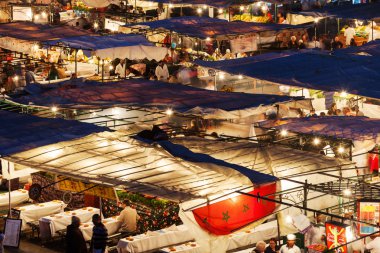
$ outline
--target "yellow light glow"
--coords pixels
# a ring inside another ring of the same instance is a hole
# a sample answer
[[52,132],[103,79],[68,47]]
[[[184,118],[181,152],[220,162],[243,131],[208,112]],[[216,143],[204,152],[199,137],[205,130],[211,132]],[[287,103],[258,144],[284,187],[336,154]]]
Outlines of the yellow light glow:
[[219,8],[221,9],[218,9],[218,13],[221,14],[223,13],[223,9]]
[[170,109],[168,109],[164,112],[169,116],[173,115],[173,110],[169,108]]
[[40,16],[41,15],[38,14],[34,15],[34,19],[37,20],[41,19],[40,18]]
[[111,65],[109,66],[109,70],[113,70],[114,67]]
[[349,95],[348,94],[346,91],[342,91],[340,94],[340,97],[345,98]]
[[17,75],[16,74],[13,78],[13,80],[17,82],[19,80],[19,76]]
[[96,21],[94,24],[94,28],[96,29],[100,26],[99,25]]
[[315,145],[319,145],[321,141],[320,140],[319,138],[314,138],[313,143]]
[[346,150],[341,146],[338,148],[338,152],[341,154]]
[[54,107],[51,107],[51,111],[54,113],[58,111],[58,108],[56,106],[52,106]]
[[244,6],[240,6],[240,11],[243,11],[244,10]]
[[345,189],[343,192],[344,195],[347,196],[351,196],[352,193],[350,189]]
[[211,39],[212,38],[208,37],[207,36],[206,41],[211,41]]
[[203,5],[203,9],[207,9],[207,5]]
[[173,8],[174,7],[173,4],[169,4],[168,6],[169,8]]
[[238,79],[241,80],[243,79],[243,76],[242,75],[238,75]]
[[202,9],[201,8],[197,8],[197,13],[200,14],[202,13]]
[[289,224],[293,223],[292,217],[289,215],[287,215],[285,219],[285,221],[288,225]]
[[280,135],[284,137],[288,135],[288,131],[284,129],[282,130],[281,130],[280,134],[282,134]]

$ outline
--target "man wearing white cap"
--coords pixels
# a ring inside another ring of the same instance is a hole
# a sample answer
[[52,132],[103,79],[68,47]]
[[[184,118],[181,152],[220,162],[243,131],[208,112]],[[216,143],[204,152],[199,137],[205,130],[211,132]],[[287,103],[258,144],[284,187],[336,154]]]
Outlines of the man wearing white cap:
[[280,248],[280,253],[301,253],[300,249],[299,247],[295,245],[296,236],[294,234],[290,234],[288,235],[287,236],[287,243]]

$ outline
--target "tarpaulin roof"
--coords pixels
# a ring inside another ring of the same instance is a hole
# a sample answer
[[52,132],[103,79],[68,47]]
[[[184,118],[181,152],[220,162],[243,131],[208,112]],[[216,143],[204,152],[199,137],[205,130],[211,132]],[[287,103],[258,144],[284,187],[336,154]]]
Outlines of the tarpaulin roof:
[[158,109],[164,111],[169,108],[181,113],[189,113],[194,114],[199,113],[203,115],[212,114],[220,114],[226,118],[232,117],[229,113],[235,112],[241,117],[245,114],[249,114],[256,110],[263,105],[270,105],[304,99],[287,96],[256,94],[220,92],[207,90],[181,85],[141,79],[133,79],[116,82],[103,83],[92,81],[93,82],[78,83],[74,86],[70,85],[59,88],[47,90],[39,94],[21,97],[13,100],[23,104],[31,104],[45,106],[50,106],[55,105],[61,108],[80,108],[84,109],[99,108],[110,108],[117,106]]
[[[242,0],[238,1],[234,0],[214,0],[210,1],[204,0],[145,0],[145,1],[162,3],[167,4],[173,4],[194,5],[205,5],[214,7],[219,8],[225,8],[230,6],[243,5],[250,4],[258,1],[254,0]],[[279,0],[267,0],[264,2],[277,3],[284,3],[288,2],[287,0],[283,1]]]
[[178,157],[174,158],[166,150],[155,145],[150,145],[127,136],[122,132],[102,132],[74,140],[62,142],[7,156],[3,159],[38,170],[48,171],[86,181],[115,186],[123,186],[132,191],[157,196],[176,201],[184,201],[192,199],[229,194],[240,189],[253,188],[253,182],[259,184],[267,181],[276,182],[276,177],[264,175],[258,172],[251,172],[248,177],[240,173],[236,168],[248,170],[239,166],[226,163],[218,165],[209,159],[201,158],[197,161],[184,161]]
[[8,155],[51,144],[63,141],[71,140],[91,134],[108,130],[106,127],[100,127],[92,124],[84,123],[72,120],[54,119],[41,118],[24,114],[14,113],[0,110],[0,116],[1,120],[0,129],[0,155]]
[[344,54],[353,54],[358,55],[369,56],[380,57],[380,40],[376,40],[365,44],[359,47],[350,47],[340,50],[334,51],[336,52],[333,53],[338,55],[343,53]]
[[117,35],[99,36],[89,36],[91,35],[78,36],[49,41],[49,44],[56,45],[54,44],[60,43],[75,48],[81,48],[94,50],[98,50],[111,48],[126,47],[140,45],[153,46],[153,43],[149,42],[145,37],[141,35],[125,34],[115,34]]
[[330,116],[328,117],[317,117],[295,118],[284,119],[273,121],[267,121],[260,123],[260,126],[269,127],[273,127],[279,129],[285,129],[292,132],[297,133],[316,135],[347,139],[355,141],[376,140],[380,132],[380,119],[373,119],[365,117],[341,116]]
[[296,13],[306,16],[321,17],[332,17],[350,19],[355,19],[368,20],[380,17],[380,3],[373,3],[369,4],[355,4],[345,5],[331,6],[323,8],[318,10],[300,12]]
[[75,36],[80,36],[94,34],[90,32],[76,28],[78,27],[62,26],[53,26],[40,24],[36,24],[31,22],[14,22],[12,23],[6,23],[0,24],[0,35],[19,39],[23,40],[34,41],[42,42],[51,40],[58,39]]
[[345,54],[340,54],[330,55],[326,53],[312,52],[303,52],[305,53],[275,54],[270,55],[269,60],[261,60],[266,57],[264,55],[257,61],[255,56],[241,59],[231,60],[226,60],[217,62],[207,61],[197,61],[196,63],[201,66],[216,69],[234,74],[238,74],[269,81],[281,84],[327,91],[345,91],[352,94],[375,98],[380,98],[380,88],[379,84],[380,76],[379,68],[380,64],[380,59],[377,57],[370,57]]
[[236,22],[230,22],[221,19],[202,17],[195,17],[192,16],[188,17],[181,17],[134,24],[128,24],[124,27],[148,27],[152,29],[162,29],[175,32],[186,36],[204,39],[208,37],[213,38],[220,36],[237,35],[243,35],[253,33],[258,33],[266,31],[280,31],[286,29],[304,28],[306,26],[298,26],[270,23],[259,23],[235,21]]

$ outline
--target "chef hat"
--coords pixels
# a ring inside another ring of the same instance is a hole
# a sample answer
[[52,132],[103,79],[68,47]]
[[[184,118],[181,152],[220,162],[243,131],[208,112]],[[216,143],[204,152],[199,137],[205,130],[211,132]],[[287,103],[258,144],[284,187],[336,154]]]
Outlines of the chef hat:
[[287,240],[290,241],[294,241],[296,238],[297,237],[293,234],[288,234],[287,236]]

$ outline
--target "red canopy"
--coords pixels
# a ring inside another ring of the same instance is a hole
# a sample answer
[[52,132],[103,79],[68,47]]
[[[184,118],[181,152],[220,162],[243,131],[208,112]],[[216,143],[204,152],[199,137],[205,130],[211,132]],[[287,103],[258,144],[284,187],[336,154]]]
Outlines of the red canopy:
[[[216,235],[224,235],[229,234],[236,230],[260,219],[268,215],[274,211],[276,207],[276,203],[259,199],[245,195],[238,195],[238,196],[212,204],[199,208],[193,210],[193,214],[198,224],[204,229]],[[249,192],[250,194],[264,196],[272,194],[276,192],[276,182],[258,186],[253,191]],[[267,198],[275,199],[275,195],[272,195]]]

